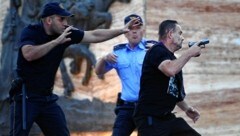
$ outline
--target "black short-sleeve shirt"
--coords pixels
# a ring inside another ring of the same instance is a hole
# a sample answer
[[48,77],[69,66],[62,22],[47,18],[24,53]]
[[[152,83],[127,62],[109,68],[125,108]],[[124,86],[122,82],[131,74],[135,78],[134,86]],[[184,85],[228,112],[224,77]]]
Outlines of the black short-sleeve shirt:
[[165,60],[172,60],[176,59],[176,58],[173,53],[168,50],[162,43],[159,43],[155,45],[146,53],[144,60],[142,70],[142,74],[141,78],[140,85],[139,99],[137,107],[136,106],[135,116],[147,115],[158,116],[160,117],[166,113],[171,112],[174,108],[177,102],[181,101],[185,98],[185,93],[183,84],[182,73],[181,71],[173,77],[169,77],[167,76],[158,69],[158,66]]
[[59,35],[50,36],[45,33],[42,22],[41,23],[33,25],[29,25],[23,29],[18,43],[19,49],[17,64],[17,70],[19,74],[25,81],[26,88],[29,90],[41,90],[52,89],[52,88],[54,84],[55,75],[56,73],[63,56],[63,54],[66,48],[72,44],[79,43],[82,39],[84,35],[84,31],[78,30],[72,30],[72,32],[69,36],[71,39],[71,41],[65,43],[60,45],[58,45],[55,47],[44,56],[36,60],[28,62],[23,56],[21,49],[22,46],[27,45],[31,45],[36,46],[44,44],[51,41],[52,40],[56,39]]

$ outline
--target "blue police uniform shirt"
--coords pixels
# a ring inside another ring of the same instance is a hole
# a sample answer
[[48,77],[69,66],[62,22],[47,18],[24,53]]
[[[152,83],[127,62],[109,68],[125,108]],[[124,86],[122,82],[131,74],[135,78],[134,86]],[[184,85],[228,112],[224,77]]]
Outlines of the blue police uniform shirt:
[[62,44],[55,47],[44,56],[36,60],[28,62],[23,56],[21,49],[22,46],[27,45],[31,45],[36,46],[47,43],[48,42],[57,38],[60,35],[47,35],[44,30],[42,22],[38,24],[32,25],[28,25],[28,26],[24,28],[21,34],[20,40],[18,44],[19,48],[17,64],[17,70],[19,74],[25,81],[25,85],[28,91],[29,90],[48,90],[53,88],[56,73],[63,56],[65,49],[72,44],[79,43],[82,39],[84,35],[84,31],[78,30],[72,30],[72,32],[69,36],[71,39],[71,41]]
[[129,48],[129,44],[125,44],[117,45],[117,48],[114,49],[113,53],[118,56],[117,58],[117,62],[113,64],[113,63],[106,62],[105,65],[106,70],[109,70],[113,68],[116,70],[118,75],[121,80],[122,87],[121,94],[121,99],[130,102],[134,102],[138,100],[138,95],[140,87],[140,80],[142,68],[143,60],[146,53],[146,49],[145,46],[146,40],[142,39],[140,43],[133,49]]

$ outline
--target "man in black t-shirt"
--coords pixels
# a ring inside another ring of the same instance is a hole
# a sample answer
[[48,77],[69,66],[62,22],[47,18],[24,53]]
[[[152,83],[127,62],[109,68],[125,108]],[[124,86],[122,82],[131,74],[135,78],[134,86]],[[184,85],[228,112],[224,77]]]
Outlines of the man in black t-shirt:
[[173,20],[165,20],[160,24],[159,29],[159,40],[160,42],[149,49],[145,56],[142,69],[142,74],[140,84],[139,100],[134,115],[134,119],[140,136],[199,136],[200,134],[196,132],[193,128],[191,128],[183,118],[176,118],[172,112],[176,105],[186,112],[187,116],[191,118],[195,123],[200,116],[199,112],[194,108],[188,105],[184,100],[185,96],[185,92],[183,82],[182,69],[185,64],[193,57],[199,56],[202,47],[196,46],[200,43],[198,41],[194,46],[190,48],[178,58],[174,57],[174,52],[182,48],[182,43],[184,39],[182,35],[182,30],[180,26],[177,21]]
[[[100,29],[91,31],[82,31],[68,25],[67,18],[73,16],[72,14],[65,10],[61,4],[56,2],[51,2],[44,5],[41,15],[41,22],[38,24],[26,26],[23,30],[18,44],[19,46],[19,50],[17,64],[17,73],[23,80],[23,91],[20,89],[14,92],[10,92],[13,101],[11,104],[11,116],[10,135],[22,136],[28,135],[33,123],[36,122],[46,136],[66,136],[70,135],[66,123],[65,115],[62,110],[56,102],[58,96],[53,93],[54,79],[65,49],[72,44],[83,42],[86,43],[92,43],[101,42],[112,38],[129,31],[128,27],[139,26],[138,19],[131,20],[123,29],[107,30]],[[25,101],[27,102],[22,105]],[[26,91],[26,98],[25,94]]]

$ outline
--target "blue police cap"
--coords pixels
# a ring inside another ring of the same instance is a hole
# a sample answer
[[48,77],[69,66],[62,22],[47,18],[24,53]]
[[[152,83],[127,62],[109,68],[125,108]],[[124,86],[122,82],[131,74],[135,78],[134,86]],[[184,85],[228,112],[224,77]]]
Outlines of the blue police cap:
[[125,17],[124,22],[124,24],[126,24],[133,19],[138,18],[140,19],[138,20],[142,23],[140,24],[143,24],[143,20],[142,19],[139,15],[135,14],[130,14],[132,15],[127,15],[129,16]]
[[57,15],[65,17],[70,17],[74,15],[72,14],[66,10],[64,8],[61,3],[55,2],[50,2],[46,4],[46,6],[45,4],[41,13],[41,18],[43,18],[53,15]]

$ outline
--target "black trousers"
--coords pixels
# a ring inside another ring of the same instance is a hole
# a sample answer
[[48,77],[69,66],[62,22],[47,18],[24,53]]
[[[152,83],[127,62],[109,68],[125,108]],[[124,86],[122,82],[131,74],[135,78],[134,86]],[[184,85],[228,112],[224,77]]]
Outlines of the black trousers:
[[126,104],[126,102],[118,105],[117,106],[115,110],[116,116],[116,117],[113,128],[113,131],[112,136],[130,136],[133,131],[134,131],[136,127],[134,123],[133,117],[133,113],[135,108],[135,104],[127,102]]
[[42,96],[34,94],[28,94],[28,98],[26,100],[26,117],[27,115],[26,122],[26,130],[22,130],[22,97],[23,96],[19,95],[14,96],[14,100],[11,104],[10,111],[11,109],[11,117],[10,132],[10,136],[28,136],[31,128],[34,122],[36,122],[42,131],[45,136],[68,136],[70,135],[69,131],[67,127],[65,116],[61,108],[56,102],[58,98],[58,96],[54,94],[47,96]]
[[202,136],[197,132],[191,127],[188,124],[183,118],[176,118],[174,114],[169,114],[159,118],[150,116],[146,116],[136,117],[134,118],[138,131],[138,136]]

